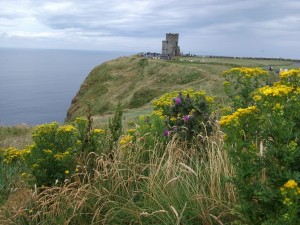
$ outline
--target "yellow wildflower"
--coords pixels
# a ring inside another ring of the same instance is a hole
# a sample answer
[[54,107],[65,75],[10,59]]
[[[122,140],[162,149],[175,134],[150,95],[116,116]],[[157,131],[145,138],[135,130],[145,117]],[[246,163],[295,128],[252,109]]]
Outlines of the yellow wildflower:
[[73,126],[71,125],[66,125],[59,127],[57,131],[60,133],[61,132],[75,132],[76,130],[77,129]]
[[43,150],[43,152],[47,154],[52,154],[52,150],[48,149]]
[[67,151],[63,153],[58,153],[54,155],[54,158],[60,160],[62,160],[66,158],[71,154],[69,153],[71,152]]
[[6,148],[0,149],[0,155],[4,156],[3,157],[3,162],[7,164],[8,164],[15,160],[22,159],[23,159],[22,157],[23,151],[13,147],[8,147],[10,148]]
[[256,95],[253,97],[254,101],[259,101],[263,98],[259,95]]
[[128,135],[123,136],[120,140],[120,145],[122,146],[126,146],[127,145],[132,141],[133,137],[134,136]]
[[162,119],[166,118],[165,117],[164,113],[162,109],[157,110],[153,111],[153,114],[158,116]]
[[281,84],[278,83],[271,87],[267,86],[263,87],[258,90],[259,92],[266,96],[283,96],[288,94],[292,92],[294,88]]
[[292,180],[287,181],[284,185],[285,188],[289,188],[292,189],[297,187],[298,185],[296,181],[292,179]]
[[105,133],[105,130],[101,129],[93,129],[92,133],[93,132],[95,134],[101,134]]
[[127,132],[130,133],[135,133],[136,131],[136,129],[135,129],[131,128],[133,129],[128,129]]
[[280,77],[281,79],[283,78],[287,78],[291,77],[300,78],[300,68],[298,69],[292,69],[287,71],[283,71],[280,73]]
[[242,67],[240,68],[233,68],[227,71],[223,72],[223,76],[224,74],[225,76],[230,74],[234,74],[235,76],[239,76],[243,77],[243,76],[251,78],[250,77],[266,76],[268,75],[267,71],[263,70],[259,68],[252,68]]
[[171,116],[170,121],[173,121],[171,122],[178,120],[174,117],[172,117]]
[[206,101],[211,104],[214,102],[214,98],[210,96],[205,96]]
[[239,118],[252,113],[256,111],[257,109],[257,107],[255,106],[250,106],[246,108],[241,108],[237,109],[237,111],[230,115],[228,115],[221,117],[221,119],[219,123],[220,125],[221,126],[226,125],[224,126],[230,125],[234,121],[237,126]]
[[280,103],[276,103],[274,108],[277,109],[281,109],[282,107]]

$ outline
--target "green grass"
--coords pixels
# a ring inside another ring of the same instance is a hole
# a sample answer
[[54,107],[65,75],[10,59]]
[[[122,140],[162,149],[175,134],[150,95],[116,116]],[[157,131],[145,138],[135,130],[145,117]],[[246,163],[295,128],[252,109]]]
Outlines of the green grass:
[[[131,128],[135,128],[136,125],[135,124],[141,115],[147,115],[151,113],[152,111],[153,110],[151,105],[149,104],[144,106],[143,107],[131,109],[125,109],[123,113],[123,124],[124,130]],[[104,128],[107,127],[109,118],[111,118],[115,115],[112,113],[108,113],[110,114],[97,115],[93,116],[93,126],[96,127]]]
[[179,57],[177,61],[186,63],[195,64],[201,64],[222,65],[230,65],[238,67],[239,66],[251,67],[276,66],[290,66],[294,63],[293,62],[292,60],[287,60],[267,59],[263,59],[239,58],[235,58],[209,57]]
[[87,103],[91,105],[93,115],[104,115],[113,112],[119,101],[124,109],[131,109],[135,108],[135,110],[148,104],[155,98],[166,92],[190,88],[206,90],[207,94],[223,98],[224,94],[222,72],[233,67],[245,66],[250,67],[261,67],[267,69],[272,65],[276,71],[281,67],[285,68],[289,68],[293,67],[293,62],[281,60],[226,58],[192,57],[180,57],[176,60],[168,61],[142,58],[137,56],[123,57],[105,63],[94,68],[84,82],[73,100],[68,112],[66,121],[71,121],[78,116],[82,116],[86,113]]

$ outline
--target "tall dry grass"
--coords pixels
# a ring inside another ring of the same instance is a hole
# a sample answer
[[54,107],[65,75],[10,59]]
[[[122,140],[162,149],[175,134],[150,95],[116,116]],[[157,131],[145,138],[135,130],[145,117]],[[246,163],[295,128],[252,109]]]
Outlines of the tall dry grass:
[[14,210],[6,206],[1,208],[0,224],[70,224],[75,225],[110,224],[230,224],[234,219],[233,210],[236,200],[235,192],[232,185],[225,180],[232,175],[232,169],[228,161],[227,155],[223,148],[221,133],[219,131],[214,135],[206,138],[204,143],[190,147],[178,141],[174,137],[166,146],[159,143],[152,149],[145,149],[142,144],[116,149],[113,159],[105,155],[98,155],[94,153],[90,153],[82,164],[79,172],[61,186],[41,189],[37,192],[31,191]]
[[31,135],[33,128],[29,126],[24,124],[19,124],[21,125],[9,126],[0,126],[0,148],[6,148],[12,146],[13,146],[17,148],[23,148],[27,145],[32,143],[32,139]]

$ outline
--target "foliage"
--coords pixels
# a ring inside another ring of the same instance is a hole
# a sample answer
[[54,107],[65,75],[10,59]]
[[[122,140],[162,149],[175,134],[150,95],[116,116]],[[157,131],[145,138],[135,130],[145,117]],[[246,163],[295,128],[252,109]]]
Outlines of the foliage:
[[282,203],[284,204],[284,208],[283,212],[284,212],[283,216],[279,219],[285,224],[294,224],[299,223],[299,219],[300,195],[300,188],[295,180],[289,180],[280,188],[281,194],[283,197]]
[[[283,210],[288,204],[283,204],[280,188],[283,184],[290,180],[300,181],[300,169],[299,165],[300,155],[299,131],[300,123],[300,116],[299,112],[300,104],[300,87],[298,86],[300,78],[300,70],[293,70],[282,74],[280,80],[272,86],[266,86],[258,88],[248,95],[253,97],[253,105],[246,108],[238,108],[234,113],[221,117],[220,124],[226,134],[226,145],[236,173],[234,181],[240,198],[240,209],[243,215],[243,222],[249,224],[283,224],[299,224],[300,212],[298,207],[290,214]],[[299,205],[299,199],[298,198],[293,205]],[[283,194],[284,198],[288,197]]]
[[54,122],[37,126],[33,132],[33,138],[34,144],[28,147],[28,154],[25,154],[25,161],[29,168],[31,173],[34,177],[37,185],[40,186],[44,185],[49,186],[59,183],[63,183],[66,179],[71,177],[76,171],[79,158],[82,152],[83,147],[91,151],[98,147],[101,142],[103,134],[105,134],[104,130],[96,129],[91,130],[87,144],[86,141],[86,135],[88,123],[88,120],[83,118],[77,118],[75,122],[71,125],[59,125],[58,123]]
[[117,144],[120,137],[122,133],[122,119],[123,111],[121,107],[121,104],[119,103],[116,108],[115,111],[114,117],[111,119],[109,119],[109,128],[110,132],[109,145],[110,150],[113,150],[114,148]]
[[257,88],[265,85],[268,77],[268,72],[259,68],[250,68],[243,67],[239,68],[233,68],[229,70],[223,72],[223,77],[224,75],[225,80],[224,84],[225,92],[229,98],[232,105],[231,105],[234,110],[245,107],[249,106],[253,102],[252,97],[253,91]]
[[[222,141],[217,135],[213,140],[221,140],[206,148],[207,160],[203,160],[201,154],[196,152],[193,156],[188,153],[191,152],[174,139],[166,146],[159,145],[154,147],[150,156],[149,163],[145,164],[143,158],[145,149],[133,144],[130,150],[122,147],[116,149],[114,162],[105,155],[87,156],[86,161],[94,160],[95,172],[93,178],[84,170],[78,174],[74,174],[72,182],[66,182],[62,186],[45,188],[38,194],[34,202],[19,210],[19,214],[7,212],[13,222],[20,224],[71,224],[75,225],[118,224],[220,224],[230,224],[234,218],[230,210],[235,201],[233,187],[222,179],[223,175],[230,176],[231,170],[227,160],[226,152],[221,151]],[[81,182],[80,176],[89,177],[88,182]],[[27,215],[21,223],[21,217]],[[162,156],[158,157],[161,152],[165,152]],[[129,133],[137,132],[130,129]],[[146,177],[145,171],[149,171]]]
[[30,154],[25,155],[25,160],[32,174],[35,178],[35,181],[38,186],[43,186],[41,185],[49,186],[53,185],[58,182],[63,182],[68,177],[70,172],[75,171],[76,163],[76,157],[80,151],[81,142],[77,142],[78,138],[78,132],[74,126],[70,125],[59,126],[59,124],[53,121],[52,123],[40,125],[35,128],[33,132],[33,136],[34,144],[30,148]]
[[18,188],[21,182],[21,175],[25,170],[26,169],[24,164],[23,157],[24,151],[19,150],[14,147],[10,147],[6,148],[0,148],[0,205],[2,205],[9,196],[11,194]]
[[191,89],[181,91],[176,91],[165,94],[158,99],[153,101],[154,109],[153,113],[161,117],[165,121],[165,125],[164,136],[169,137],[175,134],[177,134],[180,139],[190,142],[194,139],[205,137],[211,134],[212,130],[212,106],[215,100],[211,97],[206,95],[204,91],[199,91],[197,92]]

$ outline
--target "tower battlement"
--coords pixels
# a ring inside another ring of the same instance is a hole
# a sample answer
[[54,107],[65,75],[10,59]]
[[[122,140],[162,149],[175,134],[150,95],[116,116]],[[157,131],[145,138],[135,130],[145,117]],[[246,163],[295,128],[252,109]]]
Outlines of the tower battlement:
[[166,36],[166,40],[163,40],[162,43],[162,55],[165,55],[171,57],[180,55],[180,47],[178,45],[179,35],[178,33],[172,34],[174,33],[167,33]]

